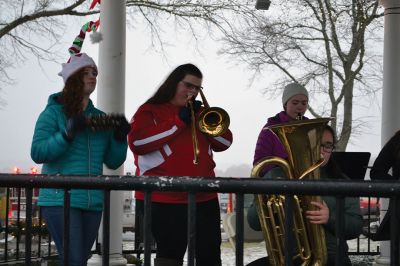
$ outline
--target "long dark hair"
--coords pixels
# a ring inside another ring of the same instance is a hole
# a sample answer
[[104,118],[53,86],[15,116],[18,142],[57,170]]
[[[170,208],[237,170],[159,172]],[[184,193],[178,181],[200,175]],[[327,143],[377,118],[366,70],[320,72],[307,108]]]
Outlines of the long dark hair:
[[83,112],[83,107],[82,103],[84,96],[84,84],[83,80],[84,72],[85,68],[82,68],[68,78],[62,91],[61,95],[58,100],[63,106],[64,112],[68,118],[72,117],[82,112]]
[[184,64],[179,66],[172,71],[166,79],[161,85],[152,97],[147,100],[146,103],[156,104],[160,104],[169,102],[175,95],[177,86],[179,82],[183,80],[186,75],[192,75],[202,79],[203,76],[199,68],[192,64],[188,63],[189,64]]
[[[334,159],[332,154],[328,162],[324,167],[331,178],[343,178],[345,177],[342,171],[337,163]],[[327,125],[326,124],[323,131],[327,131],[331,133],[333,137],[333,145],[336,145],[337,141],[335,132],[333,128],[331,126]]]

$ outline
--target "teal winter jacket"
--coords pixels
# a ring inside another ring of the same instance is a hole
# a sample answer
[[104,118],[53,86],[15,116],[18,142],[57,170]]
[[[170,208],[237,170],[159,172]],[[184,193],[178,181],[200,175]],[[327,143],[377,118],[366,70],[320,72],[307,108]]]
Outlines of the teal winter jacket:
[[[103,163],[111,169],[116,169],[123,164],[126,158],[127,148],[127,141],[118,141],[114,139],[112,130],[95,132],[88,129],[78,132],[73,140],[69,142],[62,136],[66,126],[66,117],[63,111],[63,106],[56,100],[61,93],[57,93],[50,96],[46,107],[37,120],[33,137],[31,149],[31,156],[34,161],[39,164],[43,164],[42,169],[42,174],[57,175],[77,175],[94,176],[101,175],[103,171]],[[103,192],[99,190],[71,189],[70,206],[74,208],[78,208],[88,210],[101,211],[103,204]],[[39,206],[63,206],[64,196],[64,189],[40,189],[38,203]],[[84,115],[104,113],[93,106],[93,102],[89,100],[88,106],[84,112]]]

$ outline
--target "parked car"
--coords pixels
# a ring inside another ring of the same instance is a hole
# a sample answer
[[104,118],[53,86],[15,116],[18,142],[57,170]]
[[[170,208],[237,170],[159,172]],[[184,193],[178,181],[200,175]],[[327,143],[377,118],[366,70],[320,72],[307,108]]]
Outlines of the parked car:
[[227,213],[228,206],[229,202],[229,193],[219,193],[218,196],[219,194],[219,199],[220,211],[223,213]]
[[380,209],[380,202],[378,198],[370,197],[361,197],[360,200],[360,204],[361,212],[363,216],[368,216],[368,211],[370,216],[374,216],[379,217]]

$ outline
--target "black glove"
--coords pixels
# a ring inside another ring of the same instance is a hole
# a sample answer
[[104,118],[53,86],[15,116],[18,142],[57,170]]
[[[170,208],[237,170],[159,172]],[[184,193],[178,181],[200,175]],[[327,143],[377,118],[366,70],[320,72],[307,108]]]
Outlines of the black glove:
[[123,114],[117,114],[115,115],[117,122],[118,120],[118,124],[116,127],[114,131],[114,138],[118,141],[122,141],[126,140],[126,138],[131,129],[131,127],[129,123]]
[[68,141],[72,141],[76,134],[80,131],[86,128],[87,124],[87,120],[85,116],[81,113],[68,119],[66,124],[66,128],[63,134],[63,137]]
[[[179,116],[181,120],[187,124],[190,124],[191,122],[191,112],[190,107],[186,106],[180,109]],[[199,111],[202,104],[202,102],[197,100],[196,99],[193,103],[193,107],[194,113],[197,113]]]

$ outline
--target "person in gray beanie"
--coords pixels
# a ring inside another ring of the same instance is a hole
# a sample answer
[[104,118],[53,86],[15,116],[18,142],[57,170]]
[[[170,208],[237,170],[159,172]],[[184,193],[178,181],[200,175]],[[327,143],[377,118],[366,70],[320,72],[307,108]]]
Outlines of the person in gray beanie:
[[[255,165],[258,161],[267,156],[277,156],[283,158],[287,158],[286,150],[276,135],[269,130],[264,130],[264,128],[274,125],[286,123],[298,119],[307,119],[304,115],[308,108],[308,92],[303,85],[296,83],[291,83],[286,85],[283,91],[282,98],[283,110],[274,116],[267,119],[267,122],[262,129],[258,137],[255,150],[253,165]],[[261,170],[260,175],[264,176],[269,170],[273,168],[273,165],[269,164]]]
[[[302,95],[306,97],[306,98],[308,102],[308,93],[304,86],[301,85],[297,83],[291,83],[287,85],[286,85],[283,92],[282,97],[282,101],[284,108],[291,97],[298,95]],[[304,101],[304,97],[301,98],[303,98],[302,100]]]

